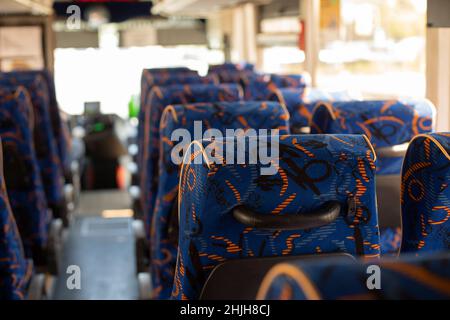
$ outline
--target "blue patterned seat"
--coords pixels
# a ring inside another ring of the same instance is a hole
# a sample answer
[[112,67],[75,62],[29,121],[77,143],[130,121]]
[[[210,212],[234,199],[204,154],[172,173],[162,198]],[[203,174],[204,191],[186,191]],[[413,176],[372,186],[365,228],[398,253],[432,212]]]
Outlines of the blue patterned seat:
[[155,86],[181,85],[188,84],[218,84],[218,79],[214,76],[201,77],[194,71],[184,68],[170,68],[168,69],[144,69],[141,80],[141,102],[138,117],[139,121],[138,130],[138,165],[140,169],[141,167],[143,159],[143,139],[145,127],[145,110],[149,109],[148,101],[151,90]]
[[[376,258],[380,255],[378,222],[375,195],[375,156],[372,148],[366,137],[359,135],[294,135],[288,136],[270,137],[268,144],[274,151],[279,150],[279,155],[272,153],[271,159],[265,159],[275,171],[265,172],[266,166],[260,163],[251,165],[249,159],[263,149],[263,143],[258,150],[248,137],[236,144],[236,139],[216,140],[211,146],[205,139],[201,145],[197,142],[191,143],[191,156],[187,155],[181,169],[179,192],[179,245],[172,297],[176,299],[196,299],[209,274],[219,264],[228,260],[261,257],[292,256],[321,253],[347,253],[368,258]],[[245,147],[245,164],[223,164],[213,162],[211,149],[218,148],[235,150],[237,145]],[[279,225],[267,224],[261,227],[253,227],[242,221],[242,210],[258,212],[253,221],[284,221]],[[339,204],[332,219],[315,224],[330,202]],[[291,220],[308,219],[312,224],[292,226]]]
[[56,141],[60,162],[67,171],[70,165],[69,161],[70,145],[70,136],[67,124],[62,120],[57,100],[54,80],[52,74],[46,70],[37,70],[35,71],[21,71],[13,72],[9,74],[12,77],[16,77],[19,81],[23,81],[20,79],[27,79],[27,81],[33,81],[36,77],[41,76],[45,79],[48,89],[49,104],[48,106],[53,136]]
[[26,292],[32,273],[32,263],[25,258],[24,250],[22,244],[15,220],[11,210],[3,177],[2,156],[2,151],[0,147],[0,237],[0,300],[21,300],[26,298]]
[[[278,264],[269,271],[263,281],[259,290],[257,298],[268,300],[401,300],[450,299],[450,254],[427,255],[422,257],[404,256],[399,260],[395,259],[382,259],[376,262],[358,262],[340,259],[308,261],[300,261]],[[381,275],[380,280],[381,288],[369,290],[367,286],[368,277],[374,272],[367,272],[370,265],[379,266]]]
[[63,170],[58,153],[56,141],[53,135],[49,104],[50,106],[49,90],[46,79],[41,75],[36,75],[31,77],[27,74],[23,74],[19,72],[14,72],[10,73],[0,73],[0,85],[7,86],[23,85],[30,94],[31,100],[33,106],[34,122],[34,145],[43,182],[48,205],[54,212],[56,218],[63,207],[64,200],[63,187],[64,181]]
[[215,65],[210,65],[208,71],[211,73],[225,71],[249,71],[253,72],[255,68],[254,64],[248,63],[239,63],[235,64],[235,63],[226,62],[226,63]]
[[45,78],[47,81],[49,92],[50,103],[49,106],[50,114],[54,138],[55,137],[61,163],[66,173],[70,171],[70,164],[71,142],[71,137],[68,125],[66,121],[61,117],[61,113],[59,107],[56,96],[55,82],[53,76],[50,72],[46,71],[39,71]]
[[196,71],[191,70],[185,67],[178,67],[176,68],[161,68],[143,69],[141,77],[141,100],[140,105],[143,106],[146,104],[146,100],[150,91],[153,86],[159,86],[176,84],[193,83],[202,83],[198,82],[201,78]]
[[299,89],[302,91],[304,91],[307,85],[307,80],[305,76],[306,75],[299,74],[285,75],[271,74],[270,77],[270,81],[274,83],[279,89],[288,88],[294,88]]
[[[365,101],[329,102],[321,103],[316,106],[312,116],[311,129],[311,133],[348,134],[366,134],[372,143],[375,149],[379,148],[397,146],[408,142],[416,135],[422,133],[427,133],[433,130],[433,123],[435,112],[434,106],[427,100],[408,101],[390,100],[379,100],[377,101]],[[388,175],[396,175],[400,174],[403,157],[394,157],[390,158],[379,158],[377,166],[377,174]]]
[[434,133],[416,136],[410,143],[403,166],[402,177],[402,211],[403,231],[401,253],[413,252],[421,254],[428,251],[450,250],[450,137],[450,133]]
[[[328,92],[318,89],[312,88],[307,90],[295,88],[282,88],[277,91],[282,98],[282,101],[286,106],[290,114],[290,122],[291,132],[296,133],[305,133],[309,132],[309,126],[312,116],[313,110],[317,103],[325,101],[329,102],[332,101],[346,101],[350,100],[350,96],[345,92]],[[276,101],[280,97],[274,97]],[[271,98],[268,100],[275,100]]]
[[28,93],[23,87],[2,87],[0,91],[0,136],[3,142],[3,166],[5,170],[5,176],[9,199],[22,239],[26,256],[33,259],[36,265],[45,265],[45,252],[48,234],[48,224],[51,216],[48,211],[46,199],[34,147],[32,130],[33,124],[33,110]]
[[281,102],[276,85],[268,80],[265,76],[257,74],[253,74],[245,73],[247,74],[242,74],[240,82],[243,88],[244,92],[244,99],[247,101],[272,101]]
[[[177,209],[177,199],[179,176],[179,164],[173,163],[171,155],[180,145],[175,142],[171,141],[171,136],[178,129],[186,129],[194,139],[196,125],[200,123],[203,127],[200,133],[202,136],[207,129],[218,129],[224,137],[228,129],[235,130],[240,129],[244,130],[255,129],[278,129],[280,134],[288,134],[288,112],[280,104],[273,102],[264,103],[256,102],[221,102],[219,103],[202,103],[168,106],[164,111],[161,121],[160,131],[161,143],[161,153],[159,161],[159,179],[158,190],[151,227],[152,284],[154,288],[154,298],[163,299],[169,298],[172,288],[178,242],[178,234],[170,234],[169,229],[174,230],[173,224],[177,224],[177,218],[172,215]],[[184,148],[189,147],[185,143]]]
[[158,169],[159,147],[160,141],[159,132],[160,120],[165,107],[172,104],[180,104],[200,102],[212,102],[227,101],[231,102],[241,100],[242,95],[241,88],[237,85],[176,85],[160,87],[153,87],[149,95],[149,99],[144,111],[145,113],[144,119],[143,160],[141,174],[141,205],[143,209],[146,229],[149,235],[151,221],[148,220],[153,212],[154,204],[156,196],[158,183]]

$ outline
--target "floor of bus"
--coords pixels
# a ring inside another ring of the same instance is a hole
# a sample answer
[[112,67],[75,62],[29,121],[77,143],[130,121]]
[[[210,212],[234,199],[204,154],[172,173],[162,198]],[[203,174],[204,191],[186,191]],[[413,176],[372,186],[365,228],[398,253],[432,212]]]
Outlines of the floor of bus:
[[[131,218],[121,217],[129,208],[131,202],[126,191],[107,190],[105,191],[91,191],[82,193],[79,206],[74,215],[74,220],[67,234],[62,256],[61,271],[56,283],[54,297],[56,299],[138,299],[138,286],[135,268],[134,236],[132,231]],[[68,289],[67,282],[69,275],[65,272],[70,265],[79,266],[81,273],[81,289]],[[120,217],[110,218],[104,218],[115,214]]]

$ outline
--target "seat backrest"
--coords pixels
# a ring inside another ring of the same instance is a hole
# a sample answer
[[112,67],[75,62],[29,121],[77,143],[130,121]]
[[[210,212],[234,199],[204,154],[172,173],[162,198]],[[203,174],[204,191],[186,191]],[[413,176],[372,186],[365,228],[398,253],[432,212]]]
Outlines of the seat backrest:
[[143,157],[143,139],[145,128],[145,111],[149,108],[148,99],[152,88],[156,86],[182,85],[193,84],[218,84],[218,80],[217,77],[213,76],[202,77],[193,71],[189,70],[179,71],[174,70],[157,72],[152,69],[145,69],[142,76],[141,95],[141,106],[138,115],[139,122],[138,129],[138,166],[141,168]]
[[49,108],[50,100],[47,82],[42,75],[37,75],[32,77],[18,73],[0,73],[0,85],[12,86],[21,85],[25,87],[30,94],[32,104],[34,113],[34,144],[44,186],[47,199],[49,206],[59,206],[64,199],[63,188],[63,174],[62,165],[59,158],[56,142],[53,134]]
[[[408,101],[394,100],[368,100],[364,101],[340,101],[319,103],[314,109],[311,124],[311,133],[318,133],[341,134],[365,134],[371,141],[375,149],[386,147],[391,147],[409,142],[415,135],[432,131],[433,129],[435,114],[435,107],[427,100]],[[403,157],[378,158],[377,174],[400,174]]]
[[215,65],[211,65],[210,64],[208,72],[232,71],[249,71],[253,72],[255,68],[256,67],[252,64],[243,62],[244,63],[233,64],[235,63],[226,62],[226,63]]
[[[450,253],[436,255],[427,255],[423,257],[404,256],[400,259],[382,259],[376,262],[358,262],[340,258],[330,260],[300,261],[278,264],[269,271],[262,282],[256,299],[269,300],[398,300],[450,299]],[[369,281],[369,277],[377,271],[381,275],[373,281]],[[368,283],[379,286],[372,289],[368,289]]]
[[295,88],[303,90],[306,88],[307,84],[307,80],[305,76],[305,75],[300,74],[282,75],[275,74],[271,74],[270,77],[270,81],[274,83],[277,87],[281,89],[284,88]]
[[25,258],[24,251],[16,223],[10,207],[5,184],[3,177],[2,154],[2,148],[0,148],[0,300],[20,300],[26,298],[26,292],[32,273],[32,263]]
[[200,78],[200,77],[196,71],[188,69],[187,67],[178,67],[176,68],[161,68],[143,69],[141,77],[141,106],[145,105],[147,96],[152,87],[158,85],[160,86],[163,85],[177,84],[176,80],[179,83],[186,83],[181,80],[187,81]]
[[[191,146],[191,154],[187,153],[181,170],[179,192],[179,245],[172,297],[178,299],[196,299],[206,279],[215,266],[228,260],[256,257],[271,257],[342,252],[365,257],[379,257],[379,235],[374,182],[375,156],[370,143],[364,135],[293,135],[281,136],[261,137],[259,143],[248,137],[238,143],[235,139],[216,140],[211,146],[206,140],[200,145],[195,141]],[[214,163],[209,150],[223,145],[224,150],[246,147],[244,160],[246,164]],[[263,164],[247,160],[259,153],[260,158],[267,152],[264,141],[273,154],[262,162],[271,163],[270,170]]]
[[177,158],[180,162],[173,158],[172,154],[177,151],[178,157],[182,155],[189,145],[186,141],[171,141],[172,135],[184,134],[192,139],[197,139],[198,134],[202,135],[210,129],[215,129],[215,135],[220,134],[219,138],[234,133],[234,130],[242,129],[235,134],[241,134],[254,132],[253,136],[259,129],[276,129],[281,134],[288,134],[288,123],[289,117],[288,113],[281,104],[273,102],[219,102],[217,103],[201,103],[167,106],[163,114],[160,127],[161,147],[161,153],[159,161],[159,178],[158,189],[153,217],[151,217],[151,234],[152,282],[154,289],[154,297],[161,299],[169,298],[172,288],[178,242],[178,233],[173,232],[177,229],[177,214],[174,218],[173,213],[177,213],[177,200],[180,163],[182,158]]
[[402,226],[403,230],[401,252],[415,252],[419,254],[427,251],[450,250],[450,244],[450,133],[434,133],[416,136],[410,143],[403,166],[402,175]]
[[10,202],[22,239],[27,257],[34,259],[36,264],[42,264],[43,254],[47,243],[49,215],[45,194],[37,159],[34,148],[32,131],[33,119],[33,108],[27,91],[22,87],[2,87],[0,91],[0,134],[3,144],[3,162],[4,174]]
[[[294,88],[281,88],[277,91],[282,98],[282,101],[286,106],[290,114],[290,125],[292,133],[305,133],[309,132],[309,124],[311,120],[314,107],[321,101],[345,101],[350,100],[350,96],[344,92],[335,93],[317,89],[315,88],[302,89]],[[278,100],[278,97],[274,98]]]
[[[147,226],[152,222],[147,220],[148,216],[153,212],[154,203],[156,195],[158,182],[158,169],[159,147],[160,142],[159,131],[160,122],[163,111],[166,106],[173,104],[182,104],[200,102],[213,102],[226,101],[230,102],[242,100],[242,90],[240,86],[228,84],[230,85],[176,85],[161,87],[154,87],[149,94],[148,104],[145,109],[144,125],[143,154],[143,160],[141,174],[141,202]],[[146,228],[147,232],[150,229]]]

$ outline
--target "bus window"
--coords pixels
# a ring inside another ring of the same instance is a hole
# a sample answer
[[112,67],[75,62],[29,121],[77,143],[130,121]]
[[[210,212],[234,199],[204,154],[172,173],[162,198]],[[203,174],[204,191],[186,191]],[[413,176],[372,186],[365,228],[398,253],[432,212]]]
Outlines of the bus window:
[[393,0],[387,1],[365,0],[322,0],[320,10],[321,14],[320,27],[320,46],[317,82],[319,87],[333,89],[352,88],[359,91],[367,98],[403,96],[425,97],[425,43],[426,21],[426,0]]

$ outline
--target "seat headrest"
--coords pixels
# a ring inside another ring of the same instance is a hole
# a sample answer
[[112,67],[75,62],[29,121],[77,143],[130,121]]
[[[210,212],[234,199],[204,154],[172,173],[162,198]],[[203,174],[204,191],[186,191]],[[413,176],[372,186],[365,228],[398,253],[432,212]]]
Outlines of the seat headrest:
[[403,100],[367,100],[363,101],[343,101],[325,102],[317,104],[314,110],[311,125],[312,133],[325,133],[366,134],[375,148],[386,147],[402,144],[411,140],[415,135],[432,131],[434,126],[435,108],[432,103],[427,100]]
[[189,84],[187,85],[180,85],[158,86],[154,87],[149,94],[150,98],[154,97],[156,99],[164,102],[166,106],[170,104],[176,104],[209,101],[213,98],[218,101],[234,101],[239,100],[242,96],[242,88],[236,84],[222,84],[218,85],[208,84]]

